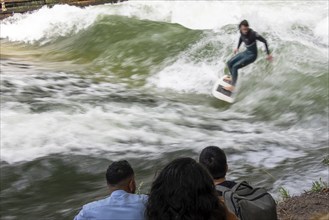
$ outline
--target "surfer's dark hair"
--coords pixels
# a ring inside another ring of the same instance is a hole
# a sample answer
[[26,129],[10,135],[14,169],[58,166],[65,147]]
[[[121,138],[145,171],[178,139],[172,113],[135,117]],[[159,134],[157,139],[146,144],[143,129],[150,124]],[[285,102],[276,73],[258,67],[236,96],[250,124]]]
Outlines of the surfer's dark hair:
[[238,27],[239,27],[240,30],[241,26],[244,26],[249,27],[249,24],[247,20],[242,20],[244,21],[241,21]]
[[124,180],[134,175],[134,172],[132,168],[129,163],[125,160],[121,160],[121,161],[114,162],[110,165],[109,166],[106,172],[106,179],[108,184],[113,186],[118,184]]
[[222,220],[226,219],[226,210],[222,202],[218,199],[213,181],[209,173],[201,164],[190,158],[181,158],[173,161],[166,166],[159,174],[152,185],[146,209],[146,220],[166,220],[170,219],[179,220],[184,220],[188,219],[195,220]]
[[224,151],[218,147],[216,146],[209,146],[202,150],[199,157],[199,162],[206,167],[214,179],[218,179],[223,178],[226,176],[227,168],[227,159]]

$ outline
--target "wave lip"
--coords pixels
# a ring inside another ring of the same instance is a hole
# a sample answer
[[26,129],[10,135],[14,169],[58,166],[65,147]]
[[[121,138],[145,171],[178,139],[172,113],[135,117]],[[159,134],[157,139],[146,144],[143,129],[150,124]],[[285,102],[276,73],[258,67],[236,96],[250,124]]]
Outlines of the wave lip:
[[[229,24],[236,24],[243,19],[248,19],[253,26],[257,27],[257,31],[264,32],[269,31],[289,38],[290,31],[293,26],[298,25],[306,26],[325,43],[328,44],[328,3],[320,2],[313,3],[303,2],[297,5],[293,2],[278,3],[268,2],[257,3],[251,2],[234,2],[210,1],[185,1],[181,2],[161,1],[129,1],[113,5],[109,4],[105,5],[91,6],[84,8],[66,5],[57,5],[51,8],[46,6],[38,10],[28,14],[17,14],[12,17],[6,19],[1,22],[1,38],[7,38],[12,41],[31,42],[42,40],[48,41],[53,38],[60,36],[65,36],[76,33],[88,27],[94,23],[98,16],[105,15],[118,15],[133,18],[172,23],[177,23],[191,29],[200,29],[204,30],[209,29],[216,31]],[[282,11],[290,16],[282,17]]]
[[0,37],[9,39],[11,41],[17,41],[27,43],[34,43],[38,41],[45,43],[58,37],[65,36],[76,33],[90,26],[96,19],[98,15],[97,13],[93,13],[93,7],[82,8],[66,5],[56,5],[51,8],[45,6],[34,12],[27,14],[16,14],[12,17],[8,18],[1,22],[1,30]]

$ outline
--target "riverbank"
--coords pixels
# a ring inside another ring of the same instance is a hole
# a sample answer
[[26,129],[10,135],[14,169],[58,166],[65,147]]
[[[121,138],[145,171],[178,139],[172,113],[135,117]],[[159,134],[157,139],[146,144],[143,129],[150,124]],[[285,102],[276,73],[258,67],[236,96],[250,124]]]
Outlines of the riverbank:
[[24,13],[39,9],[44,6],[46,5],[50,7],[51,7],[57,4],[65,4],[77,6],[82,7],[92,5],[96,5],[108,3],[116,3],[126,1],[128,0],[1,0],[0,9],[0,20],[1,20],[12,15],[16,13]]
[[306,192],[299,196],[295,196],[284,200],[278,204],[278,216],[280,220],[329,220],[329,189],[327,188],[319,192]]

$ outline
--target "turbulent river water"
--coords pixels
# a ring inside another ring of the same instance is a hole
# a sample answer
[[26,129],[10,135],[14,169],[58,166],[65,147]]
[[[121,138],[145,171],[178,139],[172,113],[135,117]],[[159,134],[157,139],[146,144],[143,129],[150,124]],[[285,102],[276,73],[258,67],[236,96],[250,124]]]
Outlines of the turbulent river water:
[[[328,1],[264,1],[224,1],[130,1],[125,3],[94,6],[84,8],[62,5],[41,9],[32,13],[14,16],[1,21],[1,218],[6,219],[71,219],[83,204],[105,196],[107,191],[103,173],[112,160],[127,159],[134,166],[138,183],[143,182],[142,192],[147,193],[157,171],[174,158],[186,156],[196,158],[203,148],[209,145],[218,145],[228,153],[229,167],[228,179],[247,180],[255,185],[266,187],[277,199],[279,187],[285,187],[292,194],[298,194],[311,187],[313,180],[328,179],[328,167],[321,162],[328,153]],[[218,101],[210,95],[211,88],[216,79],[223,74],[226,61],[231,57],[238,38],[237,23],[243,19],[248,19],[254,29],[267,39],[274,58],[272,64],[265,60],[264,44],[258,42],[259,54],[256,62],[240,71],[239,92],[235,103],[231,105]]]

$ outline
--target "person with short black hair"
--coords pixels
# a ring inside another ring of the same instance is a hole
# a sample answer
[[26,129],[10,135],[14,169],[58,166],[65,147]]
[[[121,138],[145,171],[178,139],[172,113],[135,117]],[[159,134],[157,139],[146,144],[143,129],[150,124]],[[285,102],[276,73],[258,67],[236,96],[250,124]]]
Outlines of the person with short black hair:
[[266,219],[277,220],[276,202],[266,189],[249,185],[248,182],[244,181],[238,183],[226,180],[226,175],[228,168],[226,155],[224,151],[218,147],[214,146],[208,146],[200,152],[199,161],[211,174],[219,197],[233,213],[241,219],[263,220]]
[[[227,181],[226,179],[226,175],[228,168],[226,155],[224,151],[218,147],[216,146],[209,146],[205,148],[204,148],[200,154],[199,159],[200,164],[202,164],[209,171],[213,178],[214,184],[217,185],[221,185],[228,188],[233,188],[236,184],[236,182],[232,181]],[[222,192],[218,191],[217,191],[219,196],[222,196]]]
[[135,195],[136,186],[134,172],[132,168],[128,162],[124,160],[121,161],[113,162],[108,168],[106,172],[106,179],[110,194],[107,198],[84,205],[82,209],[79,213],[73,220],[88,220],[126,220],[130,219],[139,220],[144,220],[144,215],[145,207],[147,200],[147,195]]
[[237,220],[236,216],[233,213],[229,212],[225,205],[219,199],[216,193],[214,184],[210,175],[204,167],[191,158],[181,158],[173,161],[166,166],[160,173],[152,185],[146,210],[146,219],[149,220],[211,220]]
[[[268,44],[265,38],[249,27],[249,24],[247,20],[242,20],[238,26],[240,32],[240,36],[237,48],[233,50],[236,55],[227,62],[227,65],[231,75],[231,77],[226,77],[225,81],[231,85],[223,88],[226,90],[232,92],[234,89],[237,82],[238,76],[238,69],[246,66],[254,62],[257,58],[257,40],[263,42],[265,45],[267,56],[267,60],[272,61],[272,56],[269,49]],[[246,50],[241,53],[238,53],[240,46],[243,42],[246,46]]]

